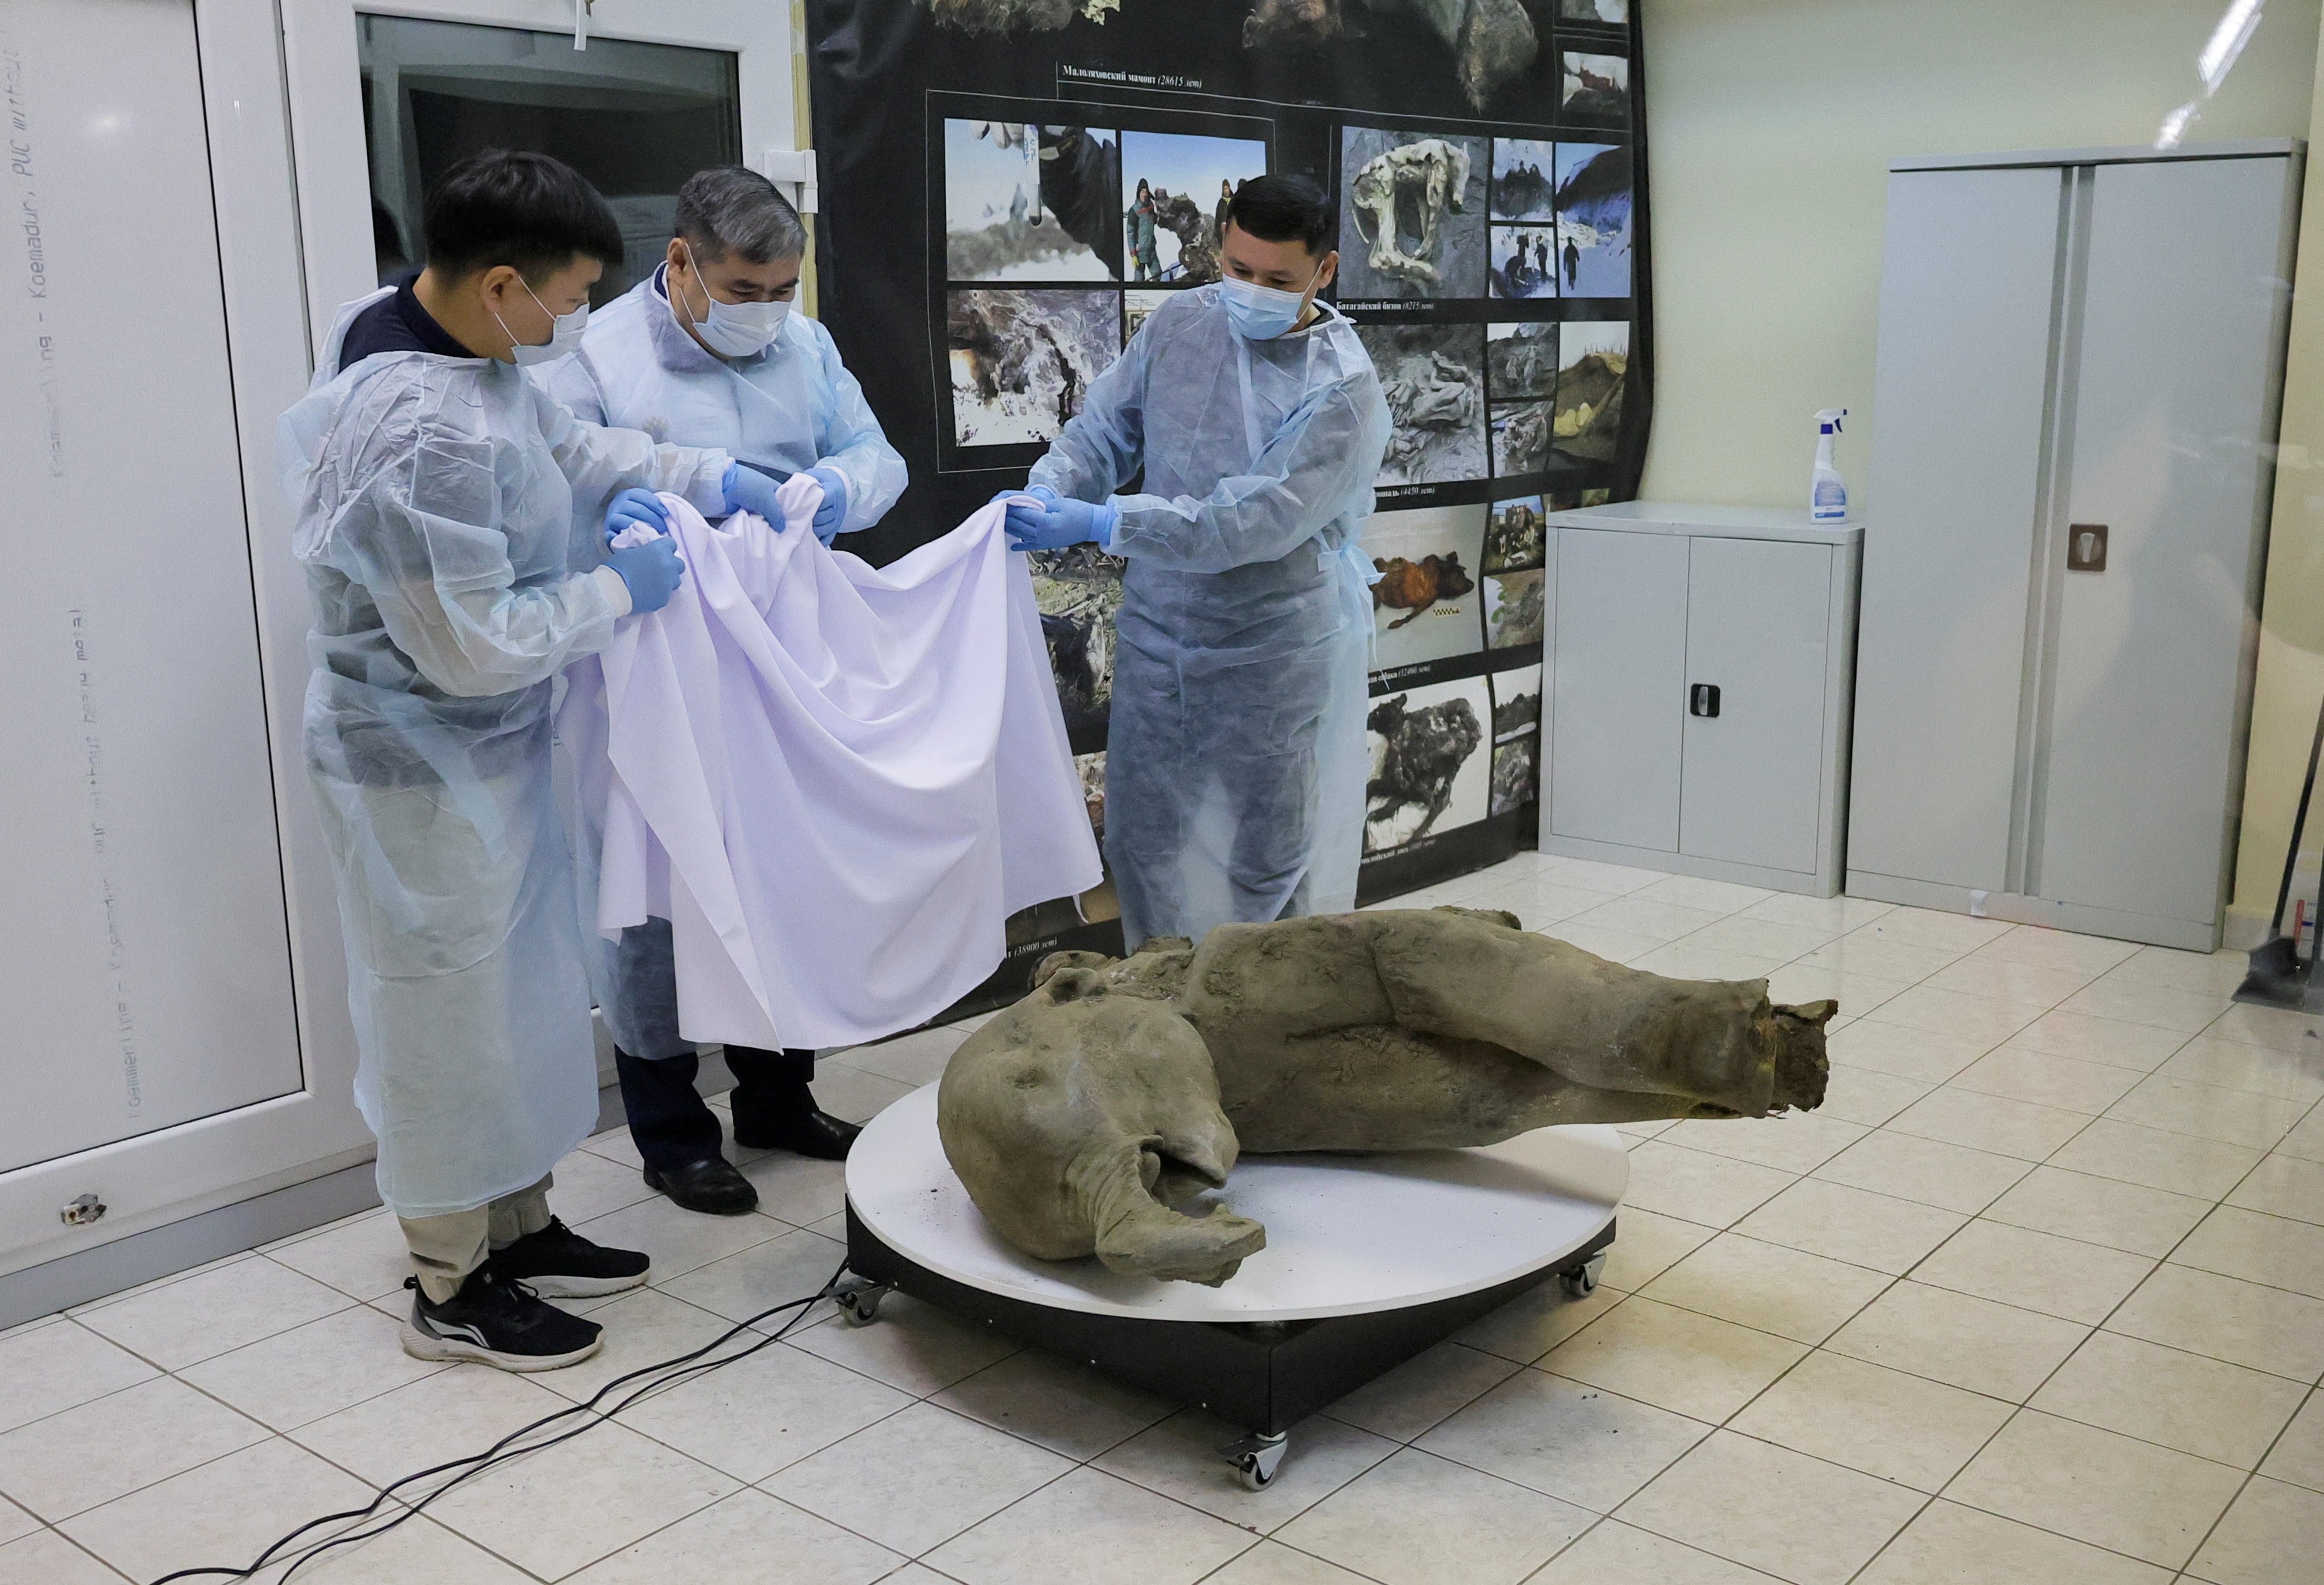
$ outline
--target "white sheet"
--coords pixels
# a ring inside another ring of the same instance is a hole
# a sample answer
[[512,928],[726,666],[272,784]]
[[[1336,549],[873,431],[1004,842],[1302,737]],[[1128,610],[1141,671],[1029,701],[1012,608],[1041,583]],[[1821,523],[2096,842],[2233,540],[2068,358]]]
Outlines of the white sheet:
[[782,487],[785,532],[742,514],[714,528],[679,497],[663,496],[688,575],[668,607],[625,622],[602,658],[602,679],[576,673],[558,724],[581,761],[581,791],[604,832],[595,925],[607,936],[654,915],[673,921],[681,1029],[687,1039],[772,1048],[858,1044],[923,1022],[984,980],[1004,956],[1004,919],[1015,909],[1094,888],[1102,875],[1052,679],[1025,557],[1007,549],[1002,506],[991,506],[883,570],[817,544],[808,526],[821,487],[801,475]]

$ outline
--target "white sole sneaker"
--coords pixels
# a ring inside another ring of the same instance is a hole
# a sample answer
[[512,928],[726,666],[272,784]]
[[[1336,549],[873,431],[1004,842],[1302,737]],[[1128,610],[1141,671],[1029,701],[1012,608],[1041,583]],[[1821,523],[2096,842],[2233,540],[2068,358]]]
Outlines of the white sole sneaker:
[[406,1321],[400,1335],[404,1352],[416,1359],[434,1362],[476,1362],[512,1372],[527,1373],[552,1370],[576,1365],[597,1354],[604,1345],[602,1330],[586,1347],[559,1355],[528,1355],[493,1350],[468,1339],[428,1333]]
[[597,1297],[644,1287],[650,1278],[650,1268],[631,1276],[595,1278],[573,1276],[545,1276],[518,1279],[542,1299]]

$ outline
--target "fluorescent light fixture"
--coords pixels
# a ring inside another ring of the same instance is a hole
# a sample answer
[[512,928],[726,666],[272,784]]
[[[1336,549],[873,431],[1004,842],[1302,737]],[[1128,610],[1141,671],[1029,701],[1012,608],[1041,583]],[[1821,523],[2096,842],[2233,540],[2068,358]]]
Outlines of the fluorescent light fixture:
[[2197,65],[2207,96],[2216,93],[2259,24],[2264,0],[2232,0],[2198,58]]

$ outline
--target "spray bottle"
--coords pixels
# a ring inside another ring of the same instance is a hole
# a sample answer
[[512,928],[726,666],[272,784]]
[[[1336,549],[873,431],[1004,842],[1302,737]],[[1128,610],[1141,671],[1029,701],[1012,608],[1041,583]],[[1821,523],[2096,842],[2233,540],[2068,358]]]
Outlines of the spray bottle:
[[1848,497],[1845,484],[1834,464],[1834,437],[1841,431],[1841,421],[1848,410],[1822,410],[1815,415],[1819,429],[1817,450],[1812,475],[1811,516],[1815,522],[1840,522],[1848,518]]

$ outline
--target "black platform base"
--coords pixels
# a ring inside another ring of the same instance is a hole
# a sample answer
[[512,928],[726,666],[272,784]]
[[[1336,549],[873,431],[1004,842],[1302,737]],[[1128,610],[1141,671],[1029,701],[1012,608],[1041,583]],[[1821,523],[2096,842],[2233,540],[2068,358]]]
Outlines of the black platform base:
[[933,1273],[887,1246],[860,1221],[851,1203],[847,1210],[848,1268],[871,1284],[892,1288],[1179,1402],[1195,1405],[1263,1438],[1278,1439],[1290,1426],[1554,1276],[1582,1276],[1593,1257],[1615,1241],[1612,1219],[1583,1247],[1557,1263],[1478,1292],[1398,1308],[1322,1319],[1268,1323],[1222,1323],[1132,1318],[1072,1311],[1002,1296]]

